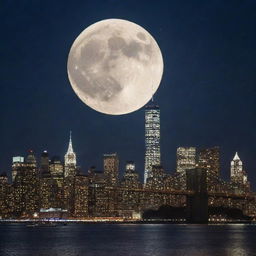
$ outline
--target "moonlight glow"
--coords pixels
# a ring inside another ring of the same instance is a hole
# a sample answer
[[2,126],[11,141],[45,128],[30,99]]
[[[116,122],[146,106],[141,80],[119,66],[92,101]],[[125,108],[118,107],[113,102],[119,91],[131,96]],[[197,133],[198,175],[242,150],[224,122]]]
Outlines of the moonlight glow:
[[125,20],[115,19],[108,19],[96,23],[88,27],[80,34],[74,42],[71,48],[68,59],[68,76],[73,89],[80,99],[86,104],[95,110],[107,114],[118,115],[130,113],[144,106],[150,99],[156,91],[159,86],[162,77],[163,69],[163,61],[161,52],[155,40],[145,29],[134,23]]

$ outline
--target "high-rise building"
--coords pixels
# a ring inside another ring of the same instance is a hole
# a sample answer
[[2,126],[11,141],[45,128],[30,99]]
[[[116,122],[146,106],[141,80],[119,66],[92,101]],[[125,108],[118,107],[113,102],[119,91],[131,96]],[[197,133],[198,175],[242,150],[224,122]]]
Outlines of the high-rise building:
[[50,164],[50,168],[49,166],[50,172],[52,177],[63,177],[64,171],[63,165],[61,161],[59,156],[56,156],[52,157]]
[[160,165],[154,165],[153,167],[152,165],[151,175],[148,179],[146,184],[146,188],[154,189],[156,190],[160,190],[164,189],[164,185],[165,181],[164,180],[166,176],[165,172],[162,166]]
[[15,180],[15,178],[17,174],[17,169],[22,166],[24,165],[24,157],[18,156],[14,157],[13,156],[12,165],[12,182],[16,181]]
[[89,214],[92,216],[108,216],[108,194],[106,190],[107,180],[106,174],[102,171],[97,171],[95,167],[93,166],[88,170],[89,186],[89,200],[88,204],[89,208]]
[[55,197],[54,192],[55,192],[54,185],[54,180],[50,177],[45,176],[40,178],[40,208],[48,209],[54,206]]
[[105,174],[107,179],[107,183],[112,186],[114,186],[118,184],[119,168],[119,159],[117,153],[112,153],[114,154],[104,154],[103,157],[104,175]]
[[179,175],[179,180],[180,186],[183,190],[184,189],[186,188],[186,170],[194,169],[196,166],[196,148],[194,147],[178,147],[177,150],[177,166],[176,170],[178,175]]
[[31,216],[39,209],[39,190],[40,186],[39,181],[39,174],[36,159],[32,151],[30,150],[25,163],[17,169],[17,174],[15,178],[14,185],[15,216],[22,216],[26,217]]
[[239,157],[237,151],[232,161],[231,162],[231,182],[239,186],[239,190],[240,189],[244,192],[248,192],[250,189],[250,183],[249,183],[247,175],[243,167],[243,164]]
[[29,152],[26,159],[26,164],[27,166],[36,168],[37,166],[37,161],[35,156],[33,150],[29,150]]
[[6,173],[1,173],[0,176],[0,218],[4,218],[8,216],[9,208],[10,208],[9,205],[8,197],[9,189],[8,178]]
[[122,182],[122,186],[129,188],[138,188],[140,186],[139,181],[139,176],[137,172],[136,173],[135,164],[133,161],[127,161],[126,163],[126,167],[123,180]]
[[40,170],[40,176],[43,177],[48,176],[50,175],[49,164],[49,156],[47,151],[45,151],[47,150],[43,151],[41,155]]
[[135,163],[132,161],[127,161],[126,163],[124,176],[121,185],[121,189],[118,194],[118,201],[119,203],[117,208],[122,211],[118,213],[123,216],[129,212],[130,210],[130,214],[134,211],[139,211],[140,193],[138,189],[141,188],[141,184],[139,181],[139,176],[137,170],[136,172]]
[[242,184],[243,182],[243,164],[239,157],[237,151],[232,161],[231,162],[231,167],[230,171],[231,171],[230,175],[231,177],[231,181],[235,183],[239,183]]
[[88,203],[88,197],[89,193],[88,186],[88,177],[82,174],[77,174],[74,179],[74,194],[73,192],[74,199],[73,201],[74,203],[72,212],[74,217],[88,217],[88,210],[89,212]]
[[194,147],[178,147],[177,150],[177,167],[176,171],[185,175],[187,169],[194,169],[196,165],[196,148]]
[[70,131],[70,137],[68,149],[66,154],[65,155],[64,160],[65,158],[65,177],[70,176],[70,175],[73,176],[76,174],[76,155],[74,151],[73,152],[72,139],[72,135]]
[[198,167],[202,169],[206,170],[207,180],[207,187],[208,191],[216,191],[217,189],[218,182],[220,177],[220,152],[219,147],[211,147],[213,148],[199,149],[198,154]]
[[151,176],[150,171],[151,173],[152,167],[152,166],[161,164],[160,142],[160,111],[159,106],[155,105],[148,105],[145,109],[145,159],[144,180],[144,184],[146,184],[147,180],[147,178]]

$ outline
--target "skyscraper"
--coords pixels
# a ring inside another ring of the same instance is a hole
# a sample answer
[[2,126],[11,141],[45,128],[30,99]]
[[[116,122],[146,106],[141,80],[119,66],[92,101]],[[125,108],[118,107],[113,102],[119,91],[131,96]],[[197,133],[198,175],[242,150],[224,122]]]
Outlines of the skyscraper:
[[65,158],[65,177],[69,176],[70,175],[75,175],[76,165],[76,155],[74,151],[73,152],[72,141],[72,134],[70,131],[70,137],[68,149],[66,154],[65,155],[64,160]]
[[35,156],[33,150],[29,150],[28,156],[27,156],[26,160],[26,164],[27,166],[36,168],[37,166],[37,161]]
[[231,162],[231,170],[230,168],[231,174],[231,181],[235,183],[243,183],[243,164],[239,157],[237,152],[236,152],[234,157],[232,161]]
[[220,152],[219,147],[211,147],[213,148],[200,149],[198,153],[198,167],[205,170],[206,171],[207,179],[207,190],[210,191],[214,191],[217,189],[216,186],[218,183],[220,176]]
[[49,166],[49,156],[47,151],[46,150],[42,152],[41,157],[40,169],[40,173],[41,177],[48,176],[50,175]]
[[196,148],[194,147],[178,147],[177,150],[177,167],[176,171],[185,175],[187,169],[194,169],[196,165]]
[[181,147],[177,148],[177,168],[176,170],[179,175],[179,180],[181,188],[184,189],[186,188],[186,170],[193,169],[196,167],[196,148],[194,147]]
[[118,184],[119,166],[119,159],[117,153],[112,153],[114,154],[104,154],[103,156],[104,174],[106,175],[107,181],[109,185],[116,185]]
[[14,182],[17,174],[17,169],[22,166],[24,165],[24,157],[18,156],[14,157],[13,156],[12,167],[12,182]]
[[50,172],[52,176],[53,177],[63,177],[63,164],[60,159],[61,158],[57,156],[53,156],[51,160],[49,170],[50,168]]
[[6,217],[10,208],[8,204],[9,204],[8,199],[7,201],[9,189],[8,178],[6,173],[1,173],[0,176],[0,218]]
[[40,189],[39,180],[39,174],[36,159],[34,155],[32,150],[30,150],[28,155],[24,164],[17,169],[17,174],[15,178],[14,185],[14,193],[15,211],[17,215],[24,216],[32,216],[34,212],[38,211],[39,207],[39,187]]
[[135,163],[132,161],[127,161],[124,175],[122,183],[122,186],[129,188],[138,188],[139,186],[139,176],[135,168]]
[[160,143],[160,111],[159,106],[155,105],[148,105],[145,109],[145,159],[144,180],[144,185],[147,181],[147,178],[151,176],[150,171],[151,173],[152,167],[152,166],[161,164]]
[[243,167],[243,164],[239,157],[237,151],[232,161],[231,162],[231,182],[232,182],[238,186],[242,191],[246,192],[250,190],[250,183],[248,180],[247,174],[246,173]]

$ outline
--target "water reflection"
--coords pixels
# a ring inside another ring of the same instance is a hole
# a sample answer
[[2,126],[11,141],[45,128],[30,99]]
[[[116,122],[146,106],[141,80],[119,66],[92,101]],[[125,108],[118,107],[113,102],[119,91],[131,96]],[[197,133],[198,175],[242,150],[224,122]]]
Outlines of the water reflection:
[[109,224],[71,224],[67,226],[29,228],[22,224],[17,224],[13,225],[0,225],[0,256],[7,256],[11,255],[20,256],[31,256],[29,255],[48,256],[92,256],[96,255],[105,256],[109,255],[113,256],[117,255],[130,256],[188,256],[250,256],[255,255],[256,249],[256,244],[254,240],[256,236],[256,226],[242,225],[193,225],[143,224],[139,225]]

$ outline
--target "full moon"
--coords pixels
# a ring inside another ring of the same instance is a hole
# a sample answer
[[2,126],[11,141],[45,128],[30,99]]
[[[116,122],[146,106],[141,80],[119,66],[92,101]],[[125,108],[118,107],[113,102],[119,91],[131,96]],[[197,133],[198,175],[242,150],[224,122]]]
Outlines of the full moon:
[[102,113],[113,115],[120,115],[130,113],[137,110],[146,104],[151,98],[158,88],[163,74],[163,61],[160,49],[153,37],[142,27],[130,21],[118,19],[109,19],[100,21],[89,26],[77,37],[72,46],[69,53],[67,67],[69,79],[73,89],[79,98],[87,105],[93,109]]

